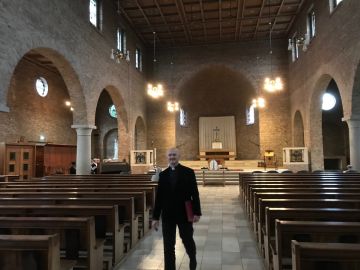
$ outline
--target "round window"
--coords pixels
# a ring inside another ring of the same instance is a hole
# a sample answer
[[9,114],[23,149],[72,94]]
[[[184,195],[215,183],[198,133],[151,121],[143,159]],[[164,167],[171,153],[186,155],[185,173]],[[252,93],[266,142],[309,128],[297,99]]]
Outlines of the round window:
[[48,93],[48,86],[47,82],[43,77],[39,77],[36,81],[36,90],[37,92],[41,97],[45,97]]
[[328,111],[334,108],[336,104],[336,100],[335,96],[329,93],[325,93],[323,96],[322,101],[322,110]]
[[116,118],[117,118],[117,112],[115,106],[116,105],[111,105],[109,108],[109,113],[111,117]]

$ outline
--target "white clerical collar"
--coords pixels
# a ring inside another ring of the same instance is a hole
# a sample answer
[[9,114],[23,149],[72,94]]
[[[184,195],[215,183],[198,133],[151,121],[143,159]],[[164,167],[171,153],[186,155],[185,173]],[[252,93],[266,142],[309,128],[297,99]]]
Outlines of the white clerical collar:
[[169,164],[169,167],[172,169],[170,170],[175,170],[176,168],[179,164],[178,162],[175,166],[173,166]]

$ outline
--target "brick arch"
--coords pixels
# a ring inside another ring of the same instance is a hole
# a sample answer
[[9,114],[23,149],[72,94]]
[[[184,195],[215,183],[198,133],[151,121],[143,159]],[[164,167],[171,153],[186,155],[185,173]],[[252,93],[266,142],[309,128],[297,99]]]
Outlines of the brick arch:
[[[118,117],[118,121],[119,125],[121,124],[126,131],[127,133],[129,129],[129,123],[127,111],[126,109],[124,100],[120,92],[115,86],[111,85],[108,85],[102,88],[102,90],[107,92],[110,96],[116,108]],[[98,103],[102,91],[98,93],[98,97],[96,99]],[[93,117],[95,120],[95,115]],[[96,106],[93,107],[96,108]]]
[[257,81],[255,77],[245,70],[240,68],[235,68],[229,65],[225,64],[205,64],[201,65],[198,65],[186,73],[176,82],[175,89],[175,94],[179,96],[183,85],[194,77],[201,72],[207,69],[214,68],[216,68],[228,70],[235,73],[240,77],[247,81],[251,85],[252,89],[256,89],[258,88]]
[[142,117],[140,116],[139,115],[136,119],[134,130],[134,146],[135,150],[145,150],[147,147],[147,143],[146,128],[145,123]]
[[[34,52],[39,54],[45,57],[52,62],[52,64],[56,67],[63,79],[67,89],[72,105],[75,109],[73,113],[73,124],[77,125],[81,125],[88,124],[87,119],[87,109],[82,87],[80,83],[78,75],[72,66],[70,62],[66,59],[64,55],[54,49],[45,47],[38,47],[27,51],[19,58],[17,62],[13,67],[11,63],[10,64],[13,73],[16,67],[21,60],[27,53]],[[9,87],[7,87],[3,93],[4,96],[9,97]],[[0,109],[8,110],[3,103]],[[10,86],[10,78],[8,84]],[[14,61],[14,58],[11,59]]]
[[351,101],[351,117],[350,114],[348,118],[360,119],[360,60],[359,63],[356,69],[355,74],[353,86],[352,90]]
[[304,124],[302,115],[300,111],[298,110],[297,110],[294,115],[293,120],[293,146],[296,147],[301,147],[305,146],[304,139]]
[[199,117],[235,116],[236,144],[236,154],[238,159],[257,159],[260,153],[260,133],[259,114],[256,110],[255,125],[246,125],[246,112],[256,94],[254,83],[249,80],[247,75],[243,75],[240,71],[228,66],[220,64],[216,65],[205,65],[201,68],[194,71],[181,82],[178,87],[178,100],[181,107],[187,112],[188,125],[187,129],[179,126],[179,114],[174,114],[176,132],[175,133],[176,144],[182,152],[184,160],[197,160],[199,152]]
[[[125,107],[125,103],[123,98],[120,93],[120,92],[115,86],[111,85],[106,85],[103,89],[98,95],[97,99],[97,105],[99,104],[101,94],[105,91],[110,96],[111,100],[116,107],[117,115],[117,119],[118,141],[119,155],[119,159],[128,159],[130,151],[130,136],[128,126],[129,126],[128,119],[128,115]],[[95,114],[91,117],[95,119],[96,110],[97,106],[92,106],[95,108]]]
[[316,81],[312,94],[310,103],[309,126],[310,140],[309,144],[312,168],[312,170],[323,169],[324,167],[323,137],[322,124],[322,95],[326,90],[331,80],[334,80],[338,87],[342,105],[343,103],[342,92],[340,87],[336,79],[332,75],[328,74],[324,74]]

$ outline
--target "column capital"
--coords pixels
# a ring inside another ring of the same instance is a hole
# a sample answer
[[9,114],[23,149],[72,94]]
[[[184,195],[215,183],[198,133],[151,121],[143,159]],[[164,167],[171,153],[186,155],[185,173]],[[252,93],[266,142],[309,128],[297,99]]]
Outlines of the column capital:
[[92,132],[93,129],[96,129],[96,126],[92,125],[72,125],[71,127],[75,129],[76,129],[77,135],[80,136],[90,136]]
[[94,129],[98,128],[94,125],[82,125],[74,124],[76,125],[72,125],[71,128],[78,129]]
[[5,105],[7,104],[1,104],[0,102],[0,112],[10,112],[10,110],[8,106]]
[[357,117],[352,117],[342,118],[342,121],[347,122],[347,123],[350,129],[351,128],[360,128],[360,117],[356,116]]

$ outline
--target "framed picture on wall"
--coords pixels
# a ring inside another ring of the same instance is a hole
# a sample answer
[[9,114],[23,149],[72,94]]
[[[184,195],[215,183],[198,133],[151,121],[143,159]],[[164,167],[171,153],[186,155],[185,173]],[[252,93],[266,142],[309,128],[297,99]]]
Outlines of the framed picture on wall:
[[290,152],[290,160],[291,164],[293,162],[304,162],[304,149],[291,149]]
[[146,154],[148,153],[144,152],[136,152],[135,155],[135,164],[146,164]]

